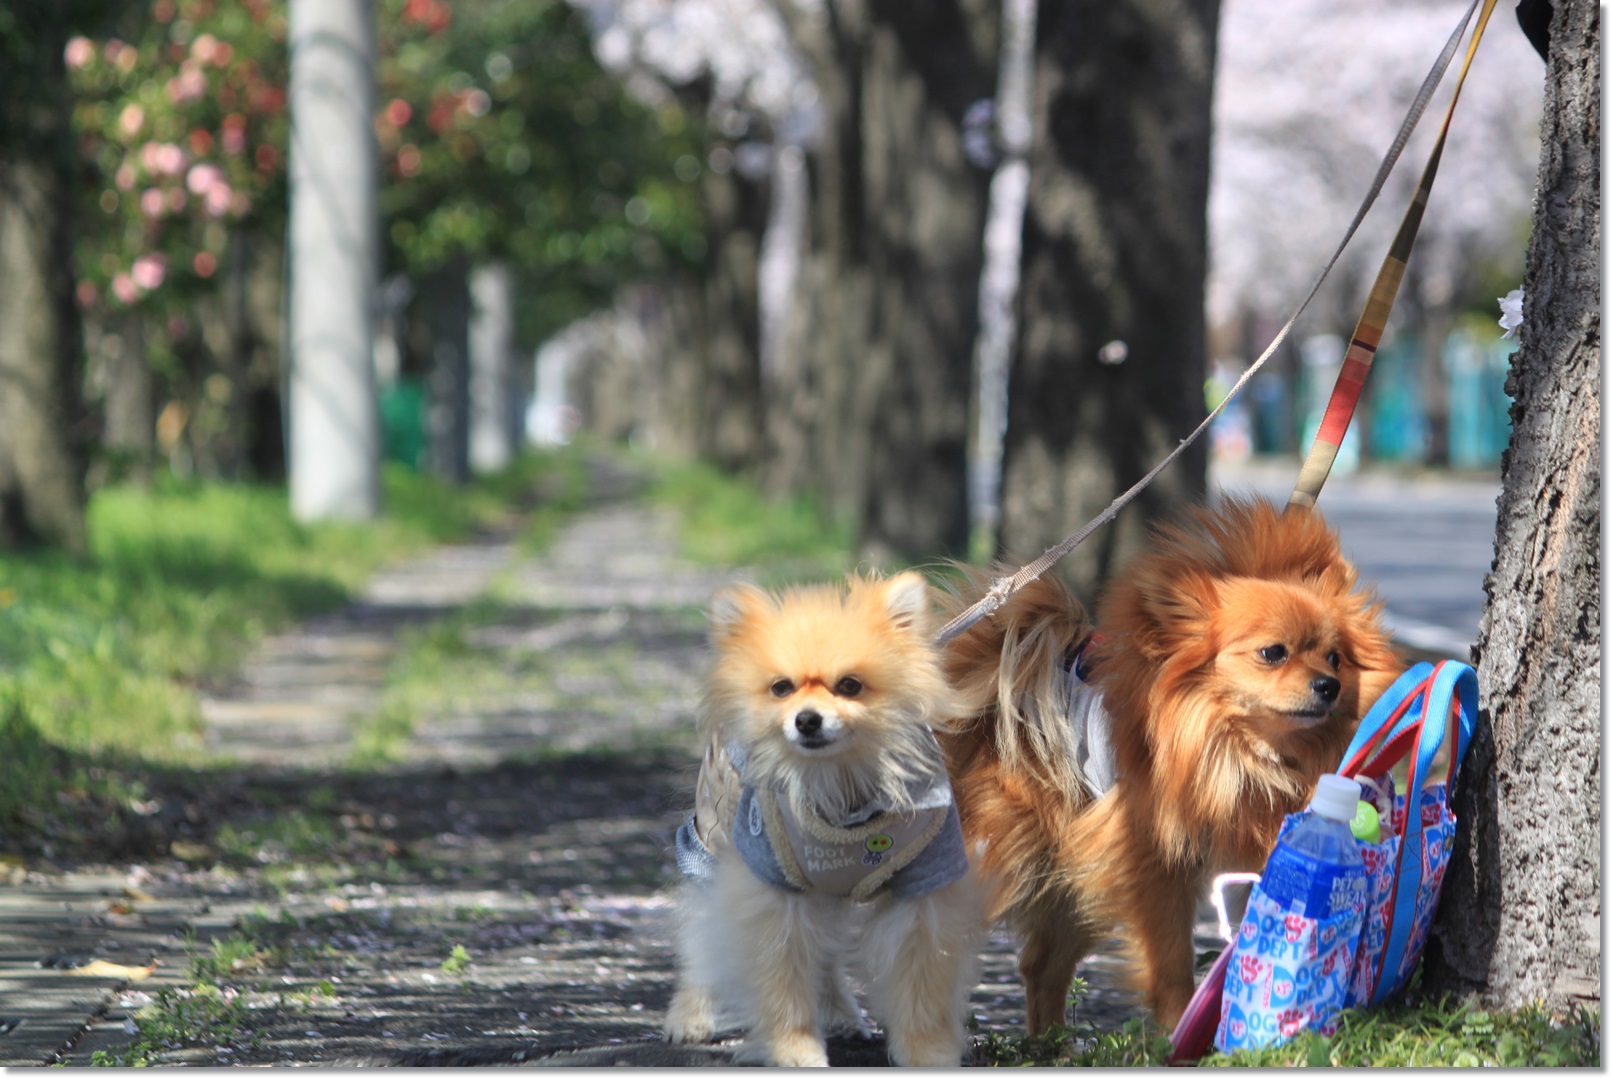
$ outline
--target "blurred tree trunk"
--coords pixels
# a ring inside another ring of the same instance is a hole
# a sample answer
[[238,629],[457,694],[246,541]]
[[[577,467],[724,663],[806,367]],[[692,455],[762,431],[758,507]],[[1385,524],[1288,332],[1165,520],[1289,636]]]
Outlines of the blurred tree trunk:
[[1453,807],[1461,824],[1427,956],[1427,985],[1435,991],[1476,992],[1488,1006],[1514,1008],[1540,999],[1555,1009],[1574,1001],[1599,1003],[1601,979],[1601,707],[1600,646],[1601,441],[1600,57],[1599,10],[1594,0],[1556,0],[1551,22],[1542,152],[1525,284],[1524,318],[1510,376],[1512,437],[1503,459],[1495,563],[1486,587],[1489,597],[1476,651],[1484,716],[1465,760]]
[[519,395],[514,374],[515,351],[514,330],[514,279],[508,264],[494,263],[474,269],[469,282],[472,309],[468,331],[469,355],[469,436],[468,459],[470,470],[478,474],[494,472],[509,466],[518,447]]
[[0,233],[0,469],[0,547],[42,542],[79,554],[86,550],[83,429],[80,384],[82,335],[71,266],[70,223],[75,183],[76,149],[71,136],[64,49],[70,33],[64,5],[33,2],[8,11],[0,47]]
[[[1002,498],[1001,551],[1012,558],[1031,558],[1086,523],[1165,455],[1205,416],[1206,338],[1204,306],[1210,118],[1219,0],[1068,0],[1040,5],[1030,185],[1024,235],[1017,341],[1010,377]],[[1151,520],[1205,494],[1206,440],[1200,440],[1123,512],[1059,565],[1059,574],[1086,598],[1142,538]]]
[[376,517],[380,511],[380,447],[378,399],[373,359],[374,320],[378,265],[377,156],[374,132],[374,11],[368,0],[290,0],[290,106],[293,146],[290,154],[291,268],[289,380],[291,507],[298,520]]
[[429,472],[450,483],[463,484],[470,478],[470,326],[472,305],[466,264],[458,257],[432,276],[424,292],[426,309],[424,315],[430,335],[426,414],[426,467]]
[[703,355],[703,387],[699,395],[695,438],[699,456],[729,472],[748,472],[754,468],[761,445],[759,254],[768,216],[768,182],[761,176],[745,176],[737,166],[718,171],[709,167],[702,171],[701,188],[705,220],[706,255],[701,310],[700,348]]
[[103,447],[112,463],[108,476],[146,486],[151,480],[155,459],[156,388],[154,374],[146,356],[144,314],[136,311],[124,314],[102,328],[101,347],[96,349],[97,381],[103,390]]
[[999,14],[990,0],[949,0],[918,4],[893,0],[832,0],[815,16],[782,4],[803,51],[811,58],[821,97],[823,128],[810,154],[811,206],[807,249],[798,278],[797,299],[768,404],[768,483],[774,490],[815,491],[831,513],[854,524],[862,557],[875,561],[967,553],[968,529],[966,474],[969,396],[987,176],[964,159],[960,124],[969,104],[993,94]]

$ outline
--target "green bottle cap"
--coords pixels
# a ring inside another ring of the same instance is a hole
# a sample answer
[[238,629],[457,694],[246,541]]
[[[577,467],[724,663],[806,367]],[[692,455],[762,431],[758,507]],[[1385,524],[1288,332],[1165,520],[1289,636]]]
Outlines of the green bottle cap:
[[1358,802],[1355,814],[1350,824],[1351,831],[1355,838],[1365,842],[1376,843],[1380,841],[1380,822],[1379,815],[1372,803],[1363,799]]

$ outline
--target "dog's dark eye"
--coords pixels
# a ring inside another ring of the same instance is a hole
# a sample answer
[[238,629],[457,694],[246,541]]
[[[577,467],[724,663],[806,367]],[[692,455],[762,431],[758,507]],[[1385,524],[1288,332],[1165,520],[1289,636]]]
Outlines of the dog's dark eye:
[[1341,658],[1338,652],[1332,651],[1326,658],[1329,665],[1335,670],[1340,669]]
[[795,688],[794,684],[787,679],[777,679],[770,687],[772,694],[776,697],[781,698],[786,697],[793,693]]
[[835,694],[842,697],[853,698],[859,695],[863,688],[863,683],[854,676],[845,676],[834,687]]
[[1275,664],[1283,662],[1288,657],[1288,652],[1285,646],[1281,644],[1273,644],[1262,647],[1257,651],[1260,658],[1269,663]]

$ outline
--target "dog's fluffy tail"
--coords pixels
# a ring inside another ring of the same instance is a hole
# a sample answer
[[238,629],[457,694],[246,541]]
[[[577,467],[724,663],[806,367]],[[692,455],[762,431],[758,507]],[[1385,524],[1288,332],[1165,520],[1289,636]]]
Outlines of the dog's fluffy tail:
[[[1092,625],[1084,607],[1060,581],[1046,575],[1022,587],[995,614],[980,621],[945,646],[948,676],[967,704],[969,716],[958,733],[982,741],[1005,766],[1021,774],[1038,774],[1069,798],[1080,802],[1089,799],[1075,765],[1075,736],[1068,719],[1068,665],[1075,652],[1091,637]],[[998,564],[993,575],[976,567],[958,564],[955,568],[963,579],[942,593],[948,616],[959,613],[986,591],[994,577],[1013,571]]]

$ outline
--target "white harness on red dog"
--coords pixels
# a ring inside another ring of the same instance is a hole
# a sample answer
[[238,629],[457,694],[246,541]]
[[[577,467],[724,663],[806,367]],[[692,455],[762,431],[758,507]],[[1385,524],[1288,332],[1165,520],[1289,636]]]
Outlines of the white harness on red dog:
[[1100,798],[1114,785],[1116,774],[1114,751],[1110,736],[1110,718],[1102,702],[1102,690],[1085,677],[1090,673],[1085,654],[1090,645],[1089,640],[1075,655],[1068,669],[1065,685],[1067,696],[1065,712],[1071,729],[1073,749],[1073,765],[1087,791],[1095,798]]

